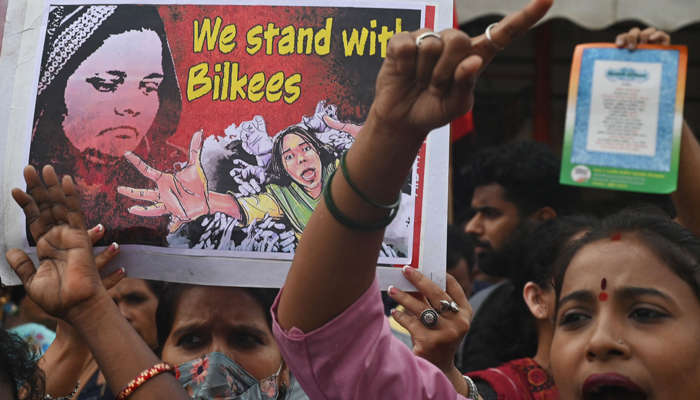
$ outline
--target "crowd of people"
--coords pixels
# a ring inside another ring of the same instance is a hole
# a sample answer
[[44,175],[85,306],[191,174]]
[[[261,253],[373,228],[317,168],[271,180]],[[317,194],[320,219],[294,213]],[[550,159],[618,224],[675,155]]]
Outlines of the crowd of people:
[[[5,399],[265,399],[567,399],[679,399],[700,392],[700,213],[696,207],[700,186],[693,172],[700,169],[700,145],[687,124],[683,124],[678,189],[672,196],[674,215],[650,206],[637,206],[600,219],[577,213],[579,197],[575,188],[558,184],[560,161],[546,145],[517,141],[476,154],[465,177],[474,188],[471,219],[462,226],[449,226],[447,245],[447,282],[444,290],[412,266],[403,267],[403,275],[420,293],[407,293],[395,287],[380,288],[375,274],[384,232],[417,153],[427,134],[472,109],[475,80],[493,57],[543,17],[552,0],[534,0],[520,11],[507,17],[486,34],[471,39],[459,30],[403,32],[392,37],[377,82],[376,96],[367,120],[340,164],[345,173],[324,175],[315,209],[307,220],[285,284],[282,290],[235,287],[212,287],[127,278],[123,267],[102,278],[99,272],[121,251],[116,243],[94,256],[91,246],[105,236],[105,226],[88,227],[79,200],[79,188],[68,175],[60,177],[51,165],[25,168],[26,191],[14,189],[11,194],[26,216],[41,264],[37,267],[21,249],[10,250],[5,257],[23,283],[23,288],[3,288],[3,327],[0,331],[0,398]],[[616,37],[617,46],[633,49],[640,43],[670,44],[670,36],[653,28],[635,29]],[[395,150],[387,154],[374,151],[389,146]]]

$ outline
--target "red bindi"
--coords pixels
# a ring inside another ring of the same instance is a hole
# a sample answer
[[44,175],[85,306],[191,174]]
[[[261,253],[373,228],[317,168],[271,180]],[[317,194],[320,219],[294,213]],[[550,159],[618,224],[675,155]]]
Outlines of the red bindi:
[[611,240],[613,241],[617,241],[621,240],[622,236],[620,232],[614,232],[611,236]]
[[[607,293],[603,292],[601,292],[599,296],[599,300],[602,301],[606,301],[608,298],[609,297]],[[607,286],[607,282],[606,278],[603,278],[601,282],[601,288],[604,292]]]

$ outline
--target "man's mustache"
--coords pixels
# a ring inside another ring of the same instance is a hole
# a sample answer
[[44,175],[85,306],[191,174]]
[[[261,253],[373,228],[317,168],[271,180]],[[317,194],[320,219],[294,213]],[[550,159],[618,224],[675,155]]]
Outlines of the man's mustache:
[[483,241],[476,238],[477,237],[472,236],[472,238],[475,247],[481,247],[490,251],[494,251],[493,250],[491,243],[487,241]]

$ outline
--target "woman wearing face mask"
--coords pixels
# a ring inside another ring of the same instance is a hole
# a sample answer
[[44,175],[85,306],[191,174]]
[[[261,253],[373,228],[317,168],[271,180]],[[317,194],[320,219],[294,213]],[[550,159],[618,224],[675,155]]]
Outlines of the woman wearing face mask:
[[307,398],[285,364],[271,330],[271,316],[269,310],[278,291],[273,289],[214,287],[179,284],[169,284],[163,292],[156,315],[159,351],[162,359],[178,366],[176,376],[188,393],[195,399],[225,399],[232,398],[250,400],[282,399],[299,400]]
[[165,170],[172,170],[175,163],[187,159],[182,151],[166,142],[178,125],[181,108],[181,101],[173,63],[162,19],[154,6],[119,5],[81,6],[60,5],[50,10],[40,73],[29,162],[37,167],[52,163],[59,173],[74,176],[82,196],[82,203],[90,227],[102,222],[109,231],[104,243],[128,243],[138,229],[139,237],[154,244],[162,244],[166,225],[162,220],[141,221],[125,211],[133,203],[117,194],[116,188],[121,182],[146,182],[124,159],[125,151],[133,152],[148,160],[157,161],[156,166]]

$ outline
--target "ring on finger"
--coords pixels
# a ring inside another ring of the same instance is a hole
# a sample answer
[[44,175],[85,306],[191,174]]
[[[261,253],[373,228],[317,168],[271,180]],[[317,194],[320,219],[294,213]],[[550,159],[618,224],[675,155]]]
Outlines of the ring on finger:
[[452,311],[456,313],[460,312],[459,311],[459,308],[456,302],[452,301],[451,302],[444,300],[440,300],[440,311],[444,312],[448,311]]
[[432,328],[436,326],[438,322],[438,314],[436,310],[432,309],[426,309],[421,313],[420,318],[421,323],[428,328]]
[[442,40],[441,36],[438,33],[434,32],[425,32],[417,37],[415,41],[416,47],[419,48],[423,40],[428,37],[434,37],[440,40]]
[[500,51],[504,48],[496,44],[491,35],[491,29],[497,25],[499,23],[495,23],[491,24],[486,28],[485,33],[486,38],[491,45],[497,50]]

